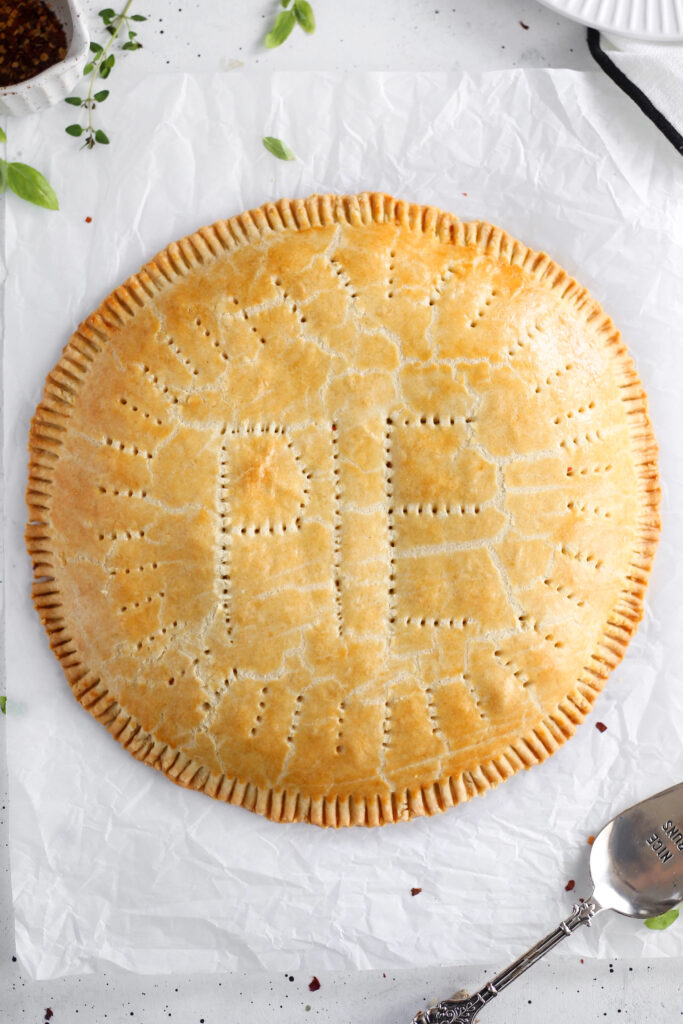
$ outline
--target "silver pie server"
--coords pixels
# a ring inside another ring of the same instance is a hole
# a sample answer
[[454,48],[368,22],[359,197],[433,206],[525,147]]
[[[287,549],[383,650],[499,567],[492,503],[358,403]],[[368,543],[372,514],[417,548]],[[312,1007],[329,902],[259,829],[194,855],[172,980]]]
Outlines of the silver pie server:
[[683,901],[683,782],[625,810],[606,824],[594,840],[590,856],[590,871],[593,893],[574,905],[572,912],[560,925],[476,993],[463,999],[447,999],[426,1010],[417,1013],[411,1024],[472,1024],[483,1007],[541,958],[582,925],[590,926],[595,916],[605,910],[613,910],[623,915],[644,919],[661,915]]

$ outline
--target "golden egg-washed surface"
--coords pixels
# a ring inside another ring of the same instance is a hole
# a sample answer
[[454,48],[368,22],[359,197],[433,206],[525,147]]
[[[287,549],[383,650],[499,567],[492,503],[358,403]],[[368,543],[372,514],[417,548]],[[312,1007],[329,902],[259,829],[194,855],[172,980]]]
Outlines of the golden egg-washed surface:
[[443,810],[546,758],[576,730],[624,650],[638,622],[659,528],[656,450],[640,380],[615,328],[596,303],[548,257],[531,251],[496,228],[376,194],[277,202],[207,228],[169,247],[113,293],[76,331],[48,380],[32,425],[27,543],[35,568],[34,600],[75,696],[132,754],[181,784],[282,821],[375,825]]

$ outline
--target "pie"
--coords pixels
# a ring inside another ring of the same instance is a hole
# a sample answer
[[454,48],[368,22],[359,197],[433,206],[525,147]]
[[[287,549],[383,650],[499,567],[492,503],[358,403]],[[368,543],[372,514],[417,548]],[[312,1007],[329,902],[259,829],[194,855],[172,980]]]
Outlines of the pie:
[[440,812],[547,758],[574,733],[624,652],[638,622],[659,531],[656,449],[641,382],[613,324],[586,291],[545,255],[531,251],[498,228],[378,194],[273,202],[173,243],[113,293],[75,332],[48,380],[31,428],[27,542],[34,566],[34,601],[75,696],[132,755],[183,785],[280,821],[306,821],[325,826],[376,825]]

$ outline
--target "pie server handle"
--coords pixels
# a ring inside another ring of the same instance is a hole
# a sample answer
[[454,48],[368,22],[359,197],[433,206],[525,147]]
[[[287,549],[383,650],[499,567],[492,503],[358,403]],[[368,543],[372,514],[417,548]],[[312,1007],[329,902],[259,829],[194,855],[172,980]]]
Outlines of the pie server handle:
[[584,901],[575,904],[571,914],[559,924],[556,928],[490,981],[476,994],[460,999],[447,999],[426,1010],[419,1011],[413,1019],[412,1024],[473,1024],[476,1014],[501,991],[515,980],[574,931],[582,925],[590,925],[593,918],[603,909],[593,896]]

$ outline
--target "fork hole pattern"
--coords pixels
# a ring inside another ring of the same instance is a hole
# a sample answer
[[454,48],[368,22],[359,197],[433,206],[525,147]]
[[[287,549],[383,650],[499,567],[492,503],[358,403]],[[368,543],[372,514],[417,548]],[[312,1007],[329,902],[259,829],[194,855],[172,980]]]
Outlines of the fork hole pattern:
[[385,700],[381,732],[382,730],[382,738],[381,745],[382,749],[386,751],[389,747],[391,742],[390,738],[391,728],[391,724],[392,704],[390,700]]
[[481,705],[481,696],[472,682],[470,673],[466,671],[461,674],[461,679],[475,706],[480,718],[483,720],[488,718]]
[[331,429],[332,457],[333,489],[334,509],[333,514],[333,575],[335,610],[338,636],[343,634],[342,585],[341,564],[342,519],[341,512],[341,482],[339,466],[339,444],[337,424],[332,422]]
[[338,755],[344,753],[344,746],[342,741],[343,737],[343,730],[346,706],[345,701],[339,701],[337,720],[337,728],[335,746],[335,751]]
[[258,709],[255,715],[254,723],[250,731],[250,736],[253,737],[257,735],[262,721],[263,715],[266,705],[265,699],[268,692],[268,686],[264,685],[259,692],[259,696]]
[[164,421],[154,416],[149,411],[141,410],[139,406],[130,401],[126,397],[122,396],[119,399],[119,404],[125,407],[130,411],[134,413],[139,413],[144,419],[151,420],[158,426],[162,426]]
[[299,724],[299,720],[304,700],[304,695],[301,693],[296,697],[294,710],[292,716],[289,733],[287,737],[287,743],[292,745]]
[[385,464],[385,491],[388,503],[387,526],[389,550],[388,603],[388,623],[393,626],[396,620],[395,583],[396,579],[396,565],[395,548],[396,544],[393,503],[393,474],[392,451],[392,434],[393,422],[392,418],[387,418],[384,442]]
[[150,367],[146,364],[139,364],[138,369],[147,383],[165,397],[170,404],[178,404],[180,400],[178,396],[165,384],[160,380],[157,374],[154,374]]
[[146,595],[142,600],[138,600],[131,602],[127,605],[124,605],[119,608],[120,613],[125,613],[128,611],[133,610],[150,603],[157,598],[163,599],[165,596],[165,591],[159,591],[152,594]]
[[222,605],[222,612],[228,637],[232,635],[231,580],[231,519],[228,499],[229,479],[228,456],[227,445],[224,441],[220,448],[219,469],[219,499],[220,521],[220,551],[218,565]]
[[[172,336],[167,336],[166,343],[171,350],[176,356],[183,366],[190,370],[193,376],[199,375],[199,369],[193,363],[191,359],[185,355]],[[208,336],[209,331],[204,333]]]
[[389,272],[388,283],[387,298],[391,299],[394,294],[393,290],[394,278],[393,276],[395,267],[395,260],[396,254],[395,250],[392,250],[389,255]]
[[[334,272],[345,289],[349,292],[351,299],[355,299],[358,297],[358,293],[354,290],[353,286],[344,271],[337,258],[333,256],[329,258]],[[277,280],[276,285],[280,283]]]

